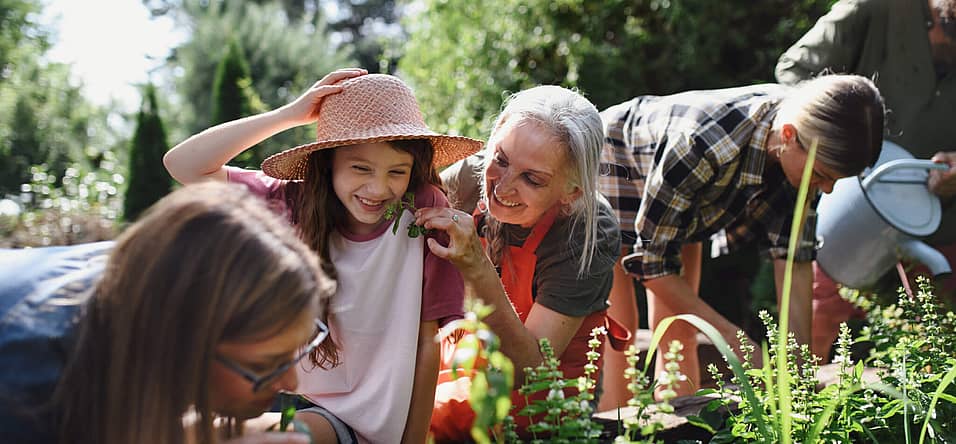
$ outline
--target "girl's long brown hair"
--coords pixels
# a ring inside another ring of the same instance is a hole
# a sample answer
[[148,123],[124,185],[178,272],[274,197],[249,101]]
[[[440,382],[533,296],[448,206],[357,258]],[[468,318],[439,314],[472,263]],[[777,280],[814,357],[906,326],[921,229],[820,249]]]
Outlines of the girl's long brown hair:
[[268,210],[262,202],[238,186],[219,183],[189,185],[161,200],[120,236],[82,317],[76,347],[54,394],[55,404],[61,406],[60,442],[83,443],[183,443],[186,438],[182,416],[192,410],[198,415],[195,442],[212,443],[217,441],[209,397],[209,373],[217,344],[226,341],[258,341],[277,334],[308,309],[321,316],[335,284],[321,272],[318,257],[303,244],[291,229]]
[[[335,278],[337,274],[330,257],[330,243],[331,235],[336,229],[343,228],[346,222],[346,209],[335,193],[332,184],[332,166],[335,147],[314,152],[309,157],[304,180],[298,188],[287,194],[289,207],[293,209],[293,220],[303,241],[320,255],[324,273]],[[442,188],[442,183],[437,170],[433,164],[434,152],[430,141],[426,139],[388,140],[385,142],[393,148],[413,155],[413,164],[407,191],[416,191],[426,184],[430,184]],[[322,368],[327,368],[337,365],[339,360],[336,346],[333,341],[327,340],[309,356],[313,364]]]

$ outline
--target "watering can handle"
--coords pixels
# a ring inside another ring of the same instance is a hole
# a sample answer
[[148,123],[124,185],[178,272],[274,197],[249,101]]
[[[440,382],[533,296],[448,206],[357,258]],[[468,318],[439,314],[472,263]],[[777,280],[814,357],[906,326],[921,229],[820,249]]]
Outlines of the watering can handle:
[[862,182],[863,189],[867,189],[873,183],[879,181],[879,178],[895,170],[907,169],[936,170],[946,170],[950,167],[943,163],[936,163],[931,160],[917,159],[898,159],[886,163],[878,167],[867,176]]

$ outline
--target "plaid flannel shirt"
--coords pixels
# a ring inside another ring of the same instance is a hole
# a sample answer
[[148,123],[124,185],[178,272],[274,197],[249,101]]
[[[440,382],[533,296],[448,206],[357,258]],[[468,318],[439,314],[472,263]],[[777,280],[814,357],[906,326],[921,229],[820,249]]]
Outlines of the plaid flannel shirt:
[[[726,233],[716,244],[717,248],[727,250],[740,242],[758,240],[773,259],[786,257],[796,190],[787,180],[779,164],[768,164],[766,144],[777,108],[786,88],[778,85],[756,85],[730,89],[688,92],[665,97],[643,96],[603,111],[606,139],[602,159],[601,191],[607,196],[622,222],[622,240],[633,242],[633,253],[624,257],[624,266],[636,278],[647,280],[681,272],[680,248],[685,243],[701,241],[719,232]],[[811,215],[805,225],[796,261],[808,261],[814,259],[813,236],[816,219]]]

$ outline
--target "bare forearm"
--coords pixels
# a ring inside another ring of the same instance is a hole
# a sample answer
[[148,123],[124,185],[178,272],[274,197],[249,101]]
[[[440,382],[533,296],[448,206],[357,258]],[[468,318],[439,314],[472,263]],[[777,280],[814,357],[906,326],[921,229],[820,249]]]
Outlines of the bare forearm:
[[440,361],[439,346],[435,339],[438,330],[437,321],[422,322],[420,329],[412,395],[408,416],[405,426],[402,442],[406,444],[412,443],[416,444],[424,443],[428,430],[432,413]]
[[214,126],[190,137],[173,148],[164,157],[164,164],[171,175],[180,182],[186,184],[209,178],[225,180],[223,166],[234,157],[258,143],[278,133],[295,126],[294,122],[284,117],[281,108],[275,110]]
[[529,331],[519,318],[506,294],[499,277],[493,265],[483,253],[478,257],[484,260],[462,268],[463,275],[467,294],[480,299],[485,303],[493,306],[494,310],[484,321],[501,340],[501,351],[511,359],[516,370],[515,379],[516,387],[523,381],[523,368],[537,366],[543,360],[538,344],[538,338]]
[[696,292],[684,277],[676,275],[668,275],[658,278],[649,280],[644,282],[645,287],[657,296],[659,301],[666,304],[671,311],[676,313],[697,315],[718,329],[726,338],[729,334],[731,339],[738,328],[706,303],[696,296]]

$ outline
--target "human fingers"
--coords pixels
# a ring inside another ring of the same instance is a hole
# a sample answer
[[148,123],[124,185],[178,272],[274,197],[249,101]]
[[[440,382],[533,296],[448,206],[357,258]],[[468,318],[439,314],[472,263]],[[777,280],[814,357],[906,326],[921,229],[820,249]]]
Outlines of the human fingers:
[[359,68],[342,68],[344,69],[339,69],[330,73],[325,76],[314,85],[315,87],[334,84],[346,79],[356,77],[367,74],[367,70]]
[[310,90],[308,94],[313,102],[313,104],[317,104],[317,101],[323,97],[343,91],[344,87],[340,85],[321,85],[323,86],[316,87]]
[[452,245],[450,242],[448,247],[442,246],[436,239],[432,238],[428,238],[426,241],[428,247],[433,254],[438,257],[442,259],[449,260],[452,258]]
[[426,226],[426,228],[435,228],[443,230],[460,229],[466,232],[474,228],[474,221],[467,213],[450,208],[433,207],[429,208],[423,208],[416,211],[416,223]]
[[416,224],[421,225],[428,229],[435,230],[445,234],[445,236],[440,236],[435,240],[443,244],[447,243],[446,250],[449,255],[458,256],[462,254],[461,250],[468,244],[470,236],[475,233],[473,222],[469,217],[462,217],[463,213],[447,209],[444,211],[425,211],[421,213],[416,213]]
[[931,160],[938,163],[944,163],[952,167],[956,167],[956,151],[942,152],[943,151],[935,153]]
[[933,156],[931,160],[937,163],[941,163],[948,166],[949,170],[931,170],[928,183],[929,188],[933,193],[945,198],[956,195],[956,152],[938,152]]

